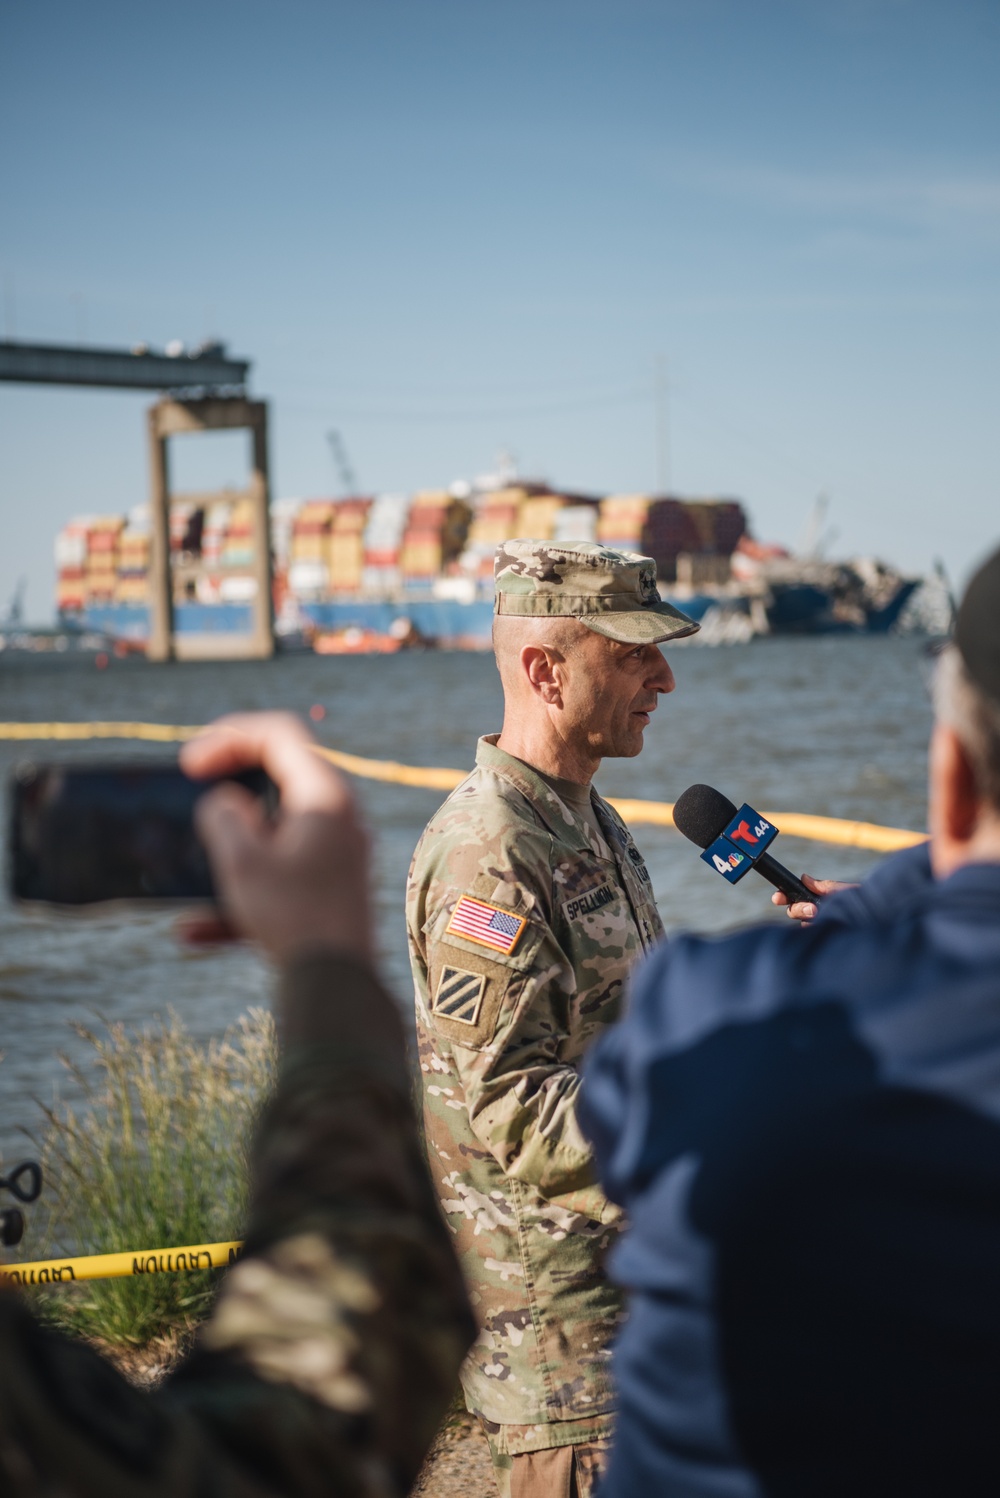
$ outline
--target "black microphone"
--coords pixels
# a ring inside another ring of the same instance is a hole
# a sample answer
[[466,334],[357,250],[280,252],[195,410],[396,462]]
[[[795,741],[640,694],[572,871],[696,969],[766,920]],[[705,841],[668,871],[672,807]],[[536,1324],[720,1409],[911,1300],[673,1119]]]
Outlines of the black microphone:
[[704,850],[700,857],[731,883],[736,883],[752,868],[794,902],[806,901],[815,903],[821,898],[766,851],[777,835],[778,829],[747,804],[738,808],[714,787],[696,783],[684,791],[675,804],[673,814],[675,826],[688,839]]

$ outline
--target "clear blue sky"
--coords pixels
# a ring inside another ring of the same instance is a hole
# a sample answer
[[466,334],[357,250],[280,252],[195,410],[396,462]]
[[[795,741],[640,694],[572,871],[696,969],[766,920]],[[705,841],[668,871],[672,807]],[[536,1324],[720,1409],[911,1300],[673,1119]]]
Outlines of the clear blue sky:
[[[741,496],[761,537],[796,543],[819,491],[829,492],[834,553],[871,552],[920,571],[940,554],[957,580],[1000,536],[1000,7],[992,0],[389,0],[177,1],[162,7],[102,0],[3,0],[0,13],[0,330],[12,337],[122,344],[220,336],[253,362],[253,391],[272,400],[274,494],[335,493],[326,430],[338,428],[365,490],[416,489],[487,469],[504,448],[530,473],[591,491],[649,489],[657,478],[652,388],[655,359],[665,359],[669,386],[669,482],[677,492]],[[0,612],[23,573],[33,619],[51,613],[53,532],[75,512],[125,509],[146,497],[142,396],[0,385]],[[176,484],[190,489],[244,476],[240,439],[217,437],[176,444]]]

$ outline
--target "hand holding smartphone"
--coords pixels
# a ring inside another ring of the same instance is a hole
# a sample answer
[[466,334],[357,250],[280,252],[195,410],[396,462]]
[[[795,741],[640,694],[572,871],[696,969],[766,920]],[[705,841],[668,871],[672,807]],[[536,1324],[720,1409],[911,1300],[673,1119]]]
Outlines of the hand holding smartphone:
[[278,794],[275,784],[262,769],[241,770],[224,777],[196,780],[185,774],[176,761],[146,761],[56,764],[26,763],[17,766],[10,784],[9,821],[9,881],[14,900],[65,906],[81,906],[118,901],[215,902],[216,891],[207,854],[194,826],[195,808],[201,797],[224,780],[234,780],[261,800],[269,817],[277,812]]
[[211,902],[218,908],[186,918],[186,940],[250,939],[278,963],[321,947],[370,963],[372,959],[371,903],[368,894],[369,840],[348,783],[319,756],[310,734],[296,718],[282,713],[253,713],[222,718],[184,745],[178,762],[153,762],[23,766],[11,783],[9,873],[13,898],[67,909],[112,901]]

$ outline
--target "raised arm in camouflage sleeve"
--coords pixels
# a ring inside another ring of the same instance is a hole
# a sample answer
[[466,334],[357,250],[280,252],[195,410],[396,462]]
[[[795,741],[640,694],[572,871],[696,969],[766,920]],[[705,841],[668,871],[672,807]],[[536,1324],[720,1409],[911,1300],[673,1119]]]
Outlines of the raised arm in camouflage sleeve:
[[459,1365],[473,1333],[460,1274],[419,1153],[397,1012],[368,967],[356,961],[318,953],[296,960],[284,977],[287,1046],[277,1090],[260,1130],[255,1159],[255,1189],[245,1256],[227,1275],[213,1313],[187,1362],[152,1396],[135,1390],[93,1351],[40,1328],[14,1292],[0,1293],[0,1480],[6,1498],[62,1494],[101,1498],[261,1498],[265,1496],[378,1498],[407,1493],[449,1400]]

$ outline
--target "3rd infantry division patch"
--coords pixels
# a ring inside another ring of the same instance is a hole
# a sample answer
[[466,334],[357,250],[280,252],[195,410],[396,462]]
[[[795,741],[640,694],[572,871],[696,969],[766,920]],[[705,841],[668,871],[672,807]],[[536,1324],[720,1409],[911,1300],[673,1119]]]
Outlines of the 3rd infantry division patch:
[[485,975],[478,975],[446,965],[442,972],[433,1004],[433,1013],[474,1027],[478,1021],[486,979]]

